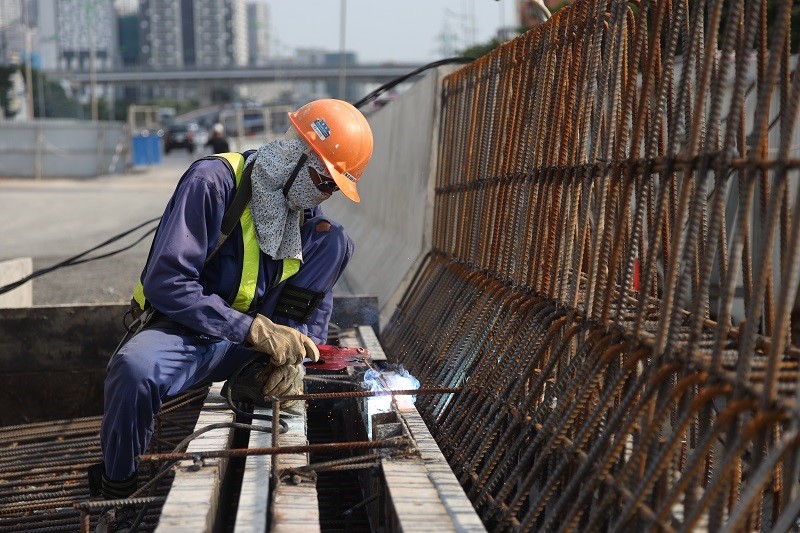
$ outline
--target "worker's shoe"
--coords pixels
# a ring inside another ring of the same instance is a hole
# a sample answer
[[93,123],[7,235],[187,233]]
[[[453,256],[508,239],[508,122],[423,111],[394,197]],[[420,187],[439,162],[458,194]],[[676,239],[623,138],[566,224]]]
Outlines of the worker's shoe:
[[131,531],[138,514],[135,507],[115,507],[105,510],[101,515],[95,528],[95,533],[127,533]]
[[118,481],[107,478],[105,474],[104,463],[101,462],[90,466],[87,473],[89,486],[90,496],[95,497],[102,496],[107,499],[123,499],[128,497],[136,491],[138,482],[138,472],[134,472],[130,477],[124,480]]

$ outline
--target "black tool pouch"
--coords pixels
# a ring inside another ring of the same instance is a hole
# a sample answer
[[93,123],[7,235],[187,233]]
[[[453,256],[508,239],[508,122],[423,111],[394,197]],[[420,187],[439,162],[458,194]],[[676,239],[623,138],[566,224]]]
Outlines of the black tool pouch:
[[312,291],[299,287],[287,284],[282,291],[277,303],[274,313],[274,315],[292,319],[301,323],[306,323],[319,306],[326,293]]

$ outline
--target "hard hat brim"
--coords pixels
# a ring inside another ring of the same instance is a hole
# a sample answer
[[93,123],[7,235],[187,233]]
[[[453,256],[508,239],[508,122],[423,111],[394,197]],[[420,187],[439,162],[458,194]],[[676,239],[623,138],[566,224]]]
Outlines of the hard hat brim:
[[342,193],[348,198],[356,203],[360,203],[360,196],[357,190],[356,184],[341,173],[336,170],[333,166],[325,160],[323,160],[332,177]]

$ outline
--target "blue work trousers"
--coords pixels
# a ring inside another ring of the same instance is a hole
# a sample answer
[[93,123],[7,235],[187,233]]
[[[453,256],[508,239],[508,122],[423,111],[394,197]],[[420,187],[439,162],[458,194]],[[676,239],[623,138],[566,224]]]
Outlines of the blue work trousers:
[[[136,457],[146,452],[153,433],[155,414],[159,412],[164,400],[203,383],[225,380],[257,353],[227,340],[201,336],[181,325],[162,321],[135,334],[110,360],[104,385],[104,414],[101,427],[101,441],[106,477],[112,480],[126,480],[137,470]],[[258,311],[276,322],[294,327],[307,334],[318,344],[324,343],[332,307],[332,288],[352,255],[353,244],[340,224],[330,221],[330,231],[319,232],[315,229],[318,222],[330,220],[320,217],[309,220],[302,228],[304,263],[291,280],[292,285],[325,294],[325,298],[307,323],[303,324],[281,317],[271,317],[282,287],[278,286],[269,293]]]

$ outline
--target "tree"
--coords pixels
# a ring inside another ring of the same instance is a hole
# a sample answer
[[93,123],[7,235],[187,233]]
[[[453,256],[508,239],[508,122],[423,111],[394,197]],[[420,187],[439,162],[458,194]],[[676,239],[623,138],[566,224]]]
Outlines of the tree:
[[19,70],[19,66],[0,66],[0,108],[2,108],[3,114],[7,119],[13,118],[16,115],[16,111],[12,109],[11,102],[11,94],[12,84],[11,77],[13,73]]

